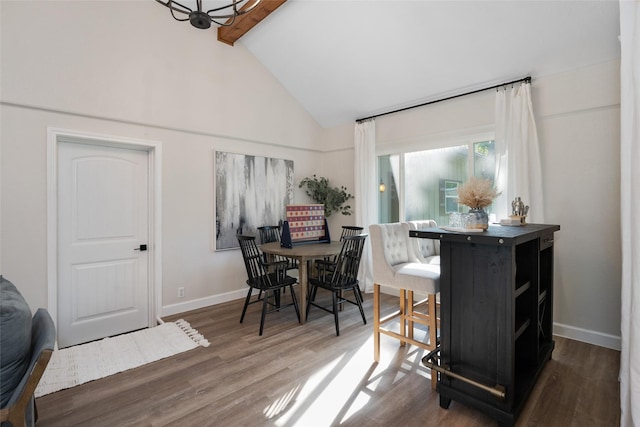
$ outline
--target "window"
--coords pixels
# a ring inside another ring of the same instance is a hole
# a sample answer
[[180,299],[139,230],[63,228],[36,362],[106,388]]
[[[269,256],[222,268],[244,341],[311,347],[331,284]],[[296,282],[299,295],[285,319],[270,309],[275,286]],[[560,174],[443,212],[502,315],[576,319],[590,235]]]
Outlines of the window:
[[441,179],[439,189],[441,214],[448,214],[461,211],[461,206],[458,202],[457,189],[462,183],[462,181],[456,180],[451,180]]
[[453,212],[465,212],[468,208],[457,203],[457,188],[472,175],[494,181],[495,167],[495,145],[493,140],[477,141],[448,147],[382,155],[378,157],[378,168],[380,182],[385,184],[385,190],[379,193],[379,222],[384,223],[411,220],[433,219],[439,224],[447,225],[449,214]]

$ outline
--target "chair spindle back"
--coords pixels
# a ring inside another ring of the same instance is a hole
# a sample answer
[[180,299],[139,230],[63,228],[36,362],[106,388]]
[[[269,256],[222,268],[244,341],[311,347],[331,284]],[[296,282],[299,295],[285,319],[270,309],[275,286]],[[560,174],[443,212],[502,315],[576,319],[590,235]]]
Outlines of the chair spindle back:
[[258,232],[259,230],[260,236],[261,244],[264,244],[274,242],[281,242],[281,231],[280,226],[276,225],[277,226],[264,226],[258,227]]
[[264,283],[267,278],[266,270],[263,261],[263,255],[256,245],[255,236],[241,235],[237,235],[248,276],[248,281],[256,288],[264,287],[268,283]]
[[345,237],[351,236],[358,235],[362,233],[364,229],[363,227],[353,226],[342,226],[342,232],[341,236],[340,241],[343,241]]
[[351,236],[345,236],[343,240],[343,245],[340,253],[336,259],[336,267],[333,273],[331,280],[334,287],[344,287],[349,286],[357,282],[359,266],[367,234],[359,234]]

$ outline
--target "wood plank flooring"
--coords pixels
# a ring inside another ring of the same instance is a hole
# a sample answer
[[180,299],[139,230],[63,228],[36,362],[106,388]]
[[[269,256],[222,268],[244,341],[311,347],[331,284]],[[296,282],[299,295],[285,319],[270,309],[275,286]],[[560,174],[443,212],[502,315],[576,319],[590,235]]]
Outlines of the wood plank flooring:
[[[243,303],[239,300],[174,316],[165,320],[185,319],[211,342],[210,347],[197,349],[116,375],[38,398],[39,427],[64,426],[364,426],[372,427],[407,426],[495,426],[495,422],[483,414],[454,401],[448,410],[440,409],[438,394],[430,388],[429,371],[419,363],[425,352],[414,347],[401,348],[394,339],[383,336],[380,363],[373,363],[372,296],[367,294],[364,300],[368,323],[364,326],[356,306],[349,305],[340,315],[341,336],[336,338],[332,315],[312,307],[307,324],[298,325],[293,308],[267,315],[263,337],[258,336],[260,304],[250,306],[243,324],[238,323]],[[562,338],[556,338],[556,348],[517,422],[517,426],[619,426],[619,352]],[[385,295],[382,302],[389,311],[397,298]]]

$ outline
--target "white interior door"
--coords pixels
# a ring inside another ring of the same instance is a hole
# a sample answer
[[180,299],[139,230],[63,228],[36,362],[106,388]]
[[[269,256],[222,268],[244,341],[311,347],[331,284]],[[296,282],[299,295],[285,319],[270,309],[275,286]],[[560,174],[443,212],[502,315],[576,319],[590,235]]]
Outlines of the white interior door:
[[58,315],[58,344],[60,348],[119,334],[149,326],[149,253],[146,249],[149,233],[149,192],[148,183],[149,155],[148,151],[97,145],[61,142],[58,147]]

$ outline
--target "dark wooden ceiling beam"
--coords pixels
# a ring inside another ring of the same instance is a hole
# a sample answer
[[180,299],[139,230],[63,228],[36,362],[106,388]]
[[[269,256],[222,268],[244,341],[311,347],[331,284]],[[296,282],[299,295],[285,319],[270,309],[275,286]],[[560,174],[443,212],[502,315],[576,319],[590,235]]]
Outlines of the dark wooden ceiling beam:
[[[228,44],[233,46],[235,42],[279,7],[287,1],[285,0],[261,0],[254,10],[246,14],[236,17],[235,22],[229,26],[222,26],[218,27],[218,41]],[[244,8],[248,7],[253,3],[247,3]]]

